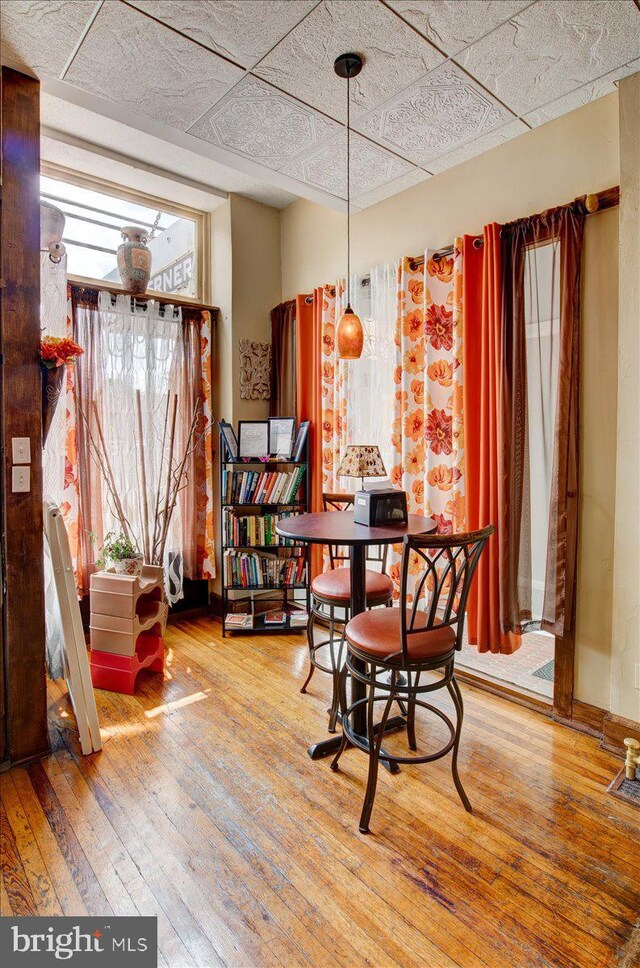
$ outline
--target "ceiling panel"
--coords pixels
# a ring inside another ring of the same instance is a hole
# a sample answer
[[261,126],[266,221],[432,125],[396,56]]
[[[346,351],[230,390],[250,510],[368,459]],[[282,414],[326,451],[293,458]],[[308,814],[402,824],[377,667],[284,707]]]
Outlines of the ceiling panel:
[[392,180],[364,194],[359,195],[353,199],[353,204],[356,208],[363,209],[393,196],[431,177],[429,174],[421,169],[413,168],[410,172]]
[[250,68],[276,45],[316,4],[317,0],[214,0],[190,0],[179,4],[172,0],[129,0],[132,4],[150,15],[187,35],[205,46],[230,58],[245,67]]
[[344,121],[346,117],[346,82],[335,75],[333,67],[335,57],[352,49],[365,57],[365,63],[361,74],[351,82],[353,116],[370,110],[426,73],[444,59],[440,53],[382,4],[355,0],[324,0],[254,69],[254,73],[337,119]]
[[189,129],[189,134],[228,149],[275,170],[279,170],[302,153],[316,148],[318,144],[340,131],[340,125],[253,77],[248,76]]
[[375,141],[388,147],[417,164],[428,167],[430,160],[502,124],[514,117],[453,63],[446,62],[378,110],[358,120],[356,127]]
[[537,127],[613,92],[616,88],[616,82],[627,76],[640,71],[640,59],[606,74],[598,79],[579,88],[569,94],[559,98],[525,115],[524,119],[531,127]]
[[184,131],[235,83],[244,75],[242,69],[237,67],[123,4],[110,2],[103,5],[64,79],[85,90]]
[[521,120],[516,119],[496,130],[490,132],[458,148],[439,157],[430,163],[429,170],[434,174],[438,174],[516,137],[528,131],[527,125]]
[[2,61],[16,67],[27,67],[38,75],[60,75],[75,47],[89,18],[96,7],[96,0],[13,0],[0,3],[0,54]]
[[[314,151],[284,167],[282,171],[292,177],[326,191],[335,196],[346,198],[346,169],[347,165],[346,146],[346,134],[343,128],[338,136]],[[413,166],[356,134],[351,135],[351,191],[352,197],[365,194],[383,184],[415,170]]]
[[640,11],[633,0],[562,0],[540,0],[482,39],[467,48],[456,60],[516,113],[521,115],[549,102],[640,56]]
[[528,5],[532,0],[388,0],[389,6],[396,11],[434,44],[450,56],[459,52],[464,48],[507,20]]

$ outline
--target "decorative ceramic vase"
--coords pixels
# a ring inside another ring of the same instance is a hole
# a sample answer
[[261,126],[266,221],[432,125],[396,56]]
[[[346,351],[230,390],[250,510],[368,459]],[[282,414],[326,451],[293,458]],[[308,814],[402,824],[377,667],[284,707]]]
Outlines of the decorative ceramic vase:
[[147,289],[151,272],[151,252],[146,244],[148,236],[146,229],[134,226],[124,226],[121,231],[123,241],[117,251],[117,265],[124,288],[129,292],[135,294],[144,294]]
[[61,366],[50,368],[42,365],[41,369],[42,375],[42,446],[44,447],[46,440],[60,396],[66,371],[66,366]]
[[110,560],[110,565],[116,573],[136,577],[141,575],[144,563],[144,557],[141,555],[134,558],[118,559],[114,559]]

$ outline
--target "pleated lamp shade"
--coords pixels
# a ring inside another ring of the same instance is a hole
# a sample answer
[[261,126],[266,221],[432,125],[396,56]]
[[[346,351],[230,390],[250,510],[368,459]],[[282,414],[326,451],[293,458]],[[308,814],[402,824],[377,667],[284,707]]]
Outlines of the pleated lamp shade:
[[354,313],[350,305],[348,305],[338,321],[336,333],[336,339],[339,359],[359,359],[362,353],[364,341],[364,335],[362,323],[358,315]]
[[349,445],[346,450],[337,472],[337,476],[359,477],[363,480],[367,477],[384,477],[386,472],[379,448],[371,445]]

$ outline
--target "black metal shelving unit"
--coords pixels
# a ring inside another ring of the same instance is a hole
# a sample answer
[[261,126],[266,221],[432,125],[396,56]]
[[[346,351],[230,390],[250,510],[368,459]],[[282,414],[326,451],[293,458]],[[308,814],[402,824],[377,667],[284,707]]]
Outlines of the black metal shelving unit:
[[[288,617],[293,607],[303,605],[308,614],[310,607],[310,545],[288,540],[284,543],[267,545],[229,544],[226,539],[225,516],[241,510],[244,517],[252,514],[262,516],[266,513],[278,515],[284,511],[303,513],[309,511],[309,482],[308,439],[305,444],[304,460],[244,460],[232,459],[222,433],[220,433],[220,493],[221,497],[220,534],[223,563],[222,602],[223,620],[223,635],[236,632],[243,635],[306,633],[306,626],[290,626]],[[239,586],[226,582],[225,565],[227,552],[260,552],[282,558],[283,562],[295,551],[305,560],[304,582],[290,584],[263,584],[251,586]],[[303,467],[304,473],[292,501],[282,503],[262,502],[225,502],[225,471],[236,471],[286,472]],[[227,627],[226,620],[230,607],[239,603],[250,603],[248,610],[254,615],[254,628]],[[255,605],[260,601],[272,603],[272,610],[276,606],[287,614],[286,622],[279,624],[266,624],[262,613],[255,613]]]

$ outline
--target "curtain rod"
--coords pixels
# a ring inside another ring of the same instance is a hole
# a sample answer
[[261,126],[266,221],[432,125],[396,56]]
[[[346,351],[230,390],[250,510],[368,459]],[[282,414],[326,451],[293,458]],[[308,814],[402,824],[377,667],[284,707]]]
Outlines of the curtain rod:
[[[584,205],[585,215],[589,216],[619,205],[620,193],[619,185],[599,192],[577,197],[574,201]],[[437,260],[451,256],[455,247],[451,245],[435,251],[432,257]],[[424,264],[424,256],[409,259],[410,267],[414,270]],[[482,248],[484,243],[482,237],[476,237],[473,242],[474,248]],[[362,285],[367,287],[370,283],[370,275],[362,277]]]

